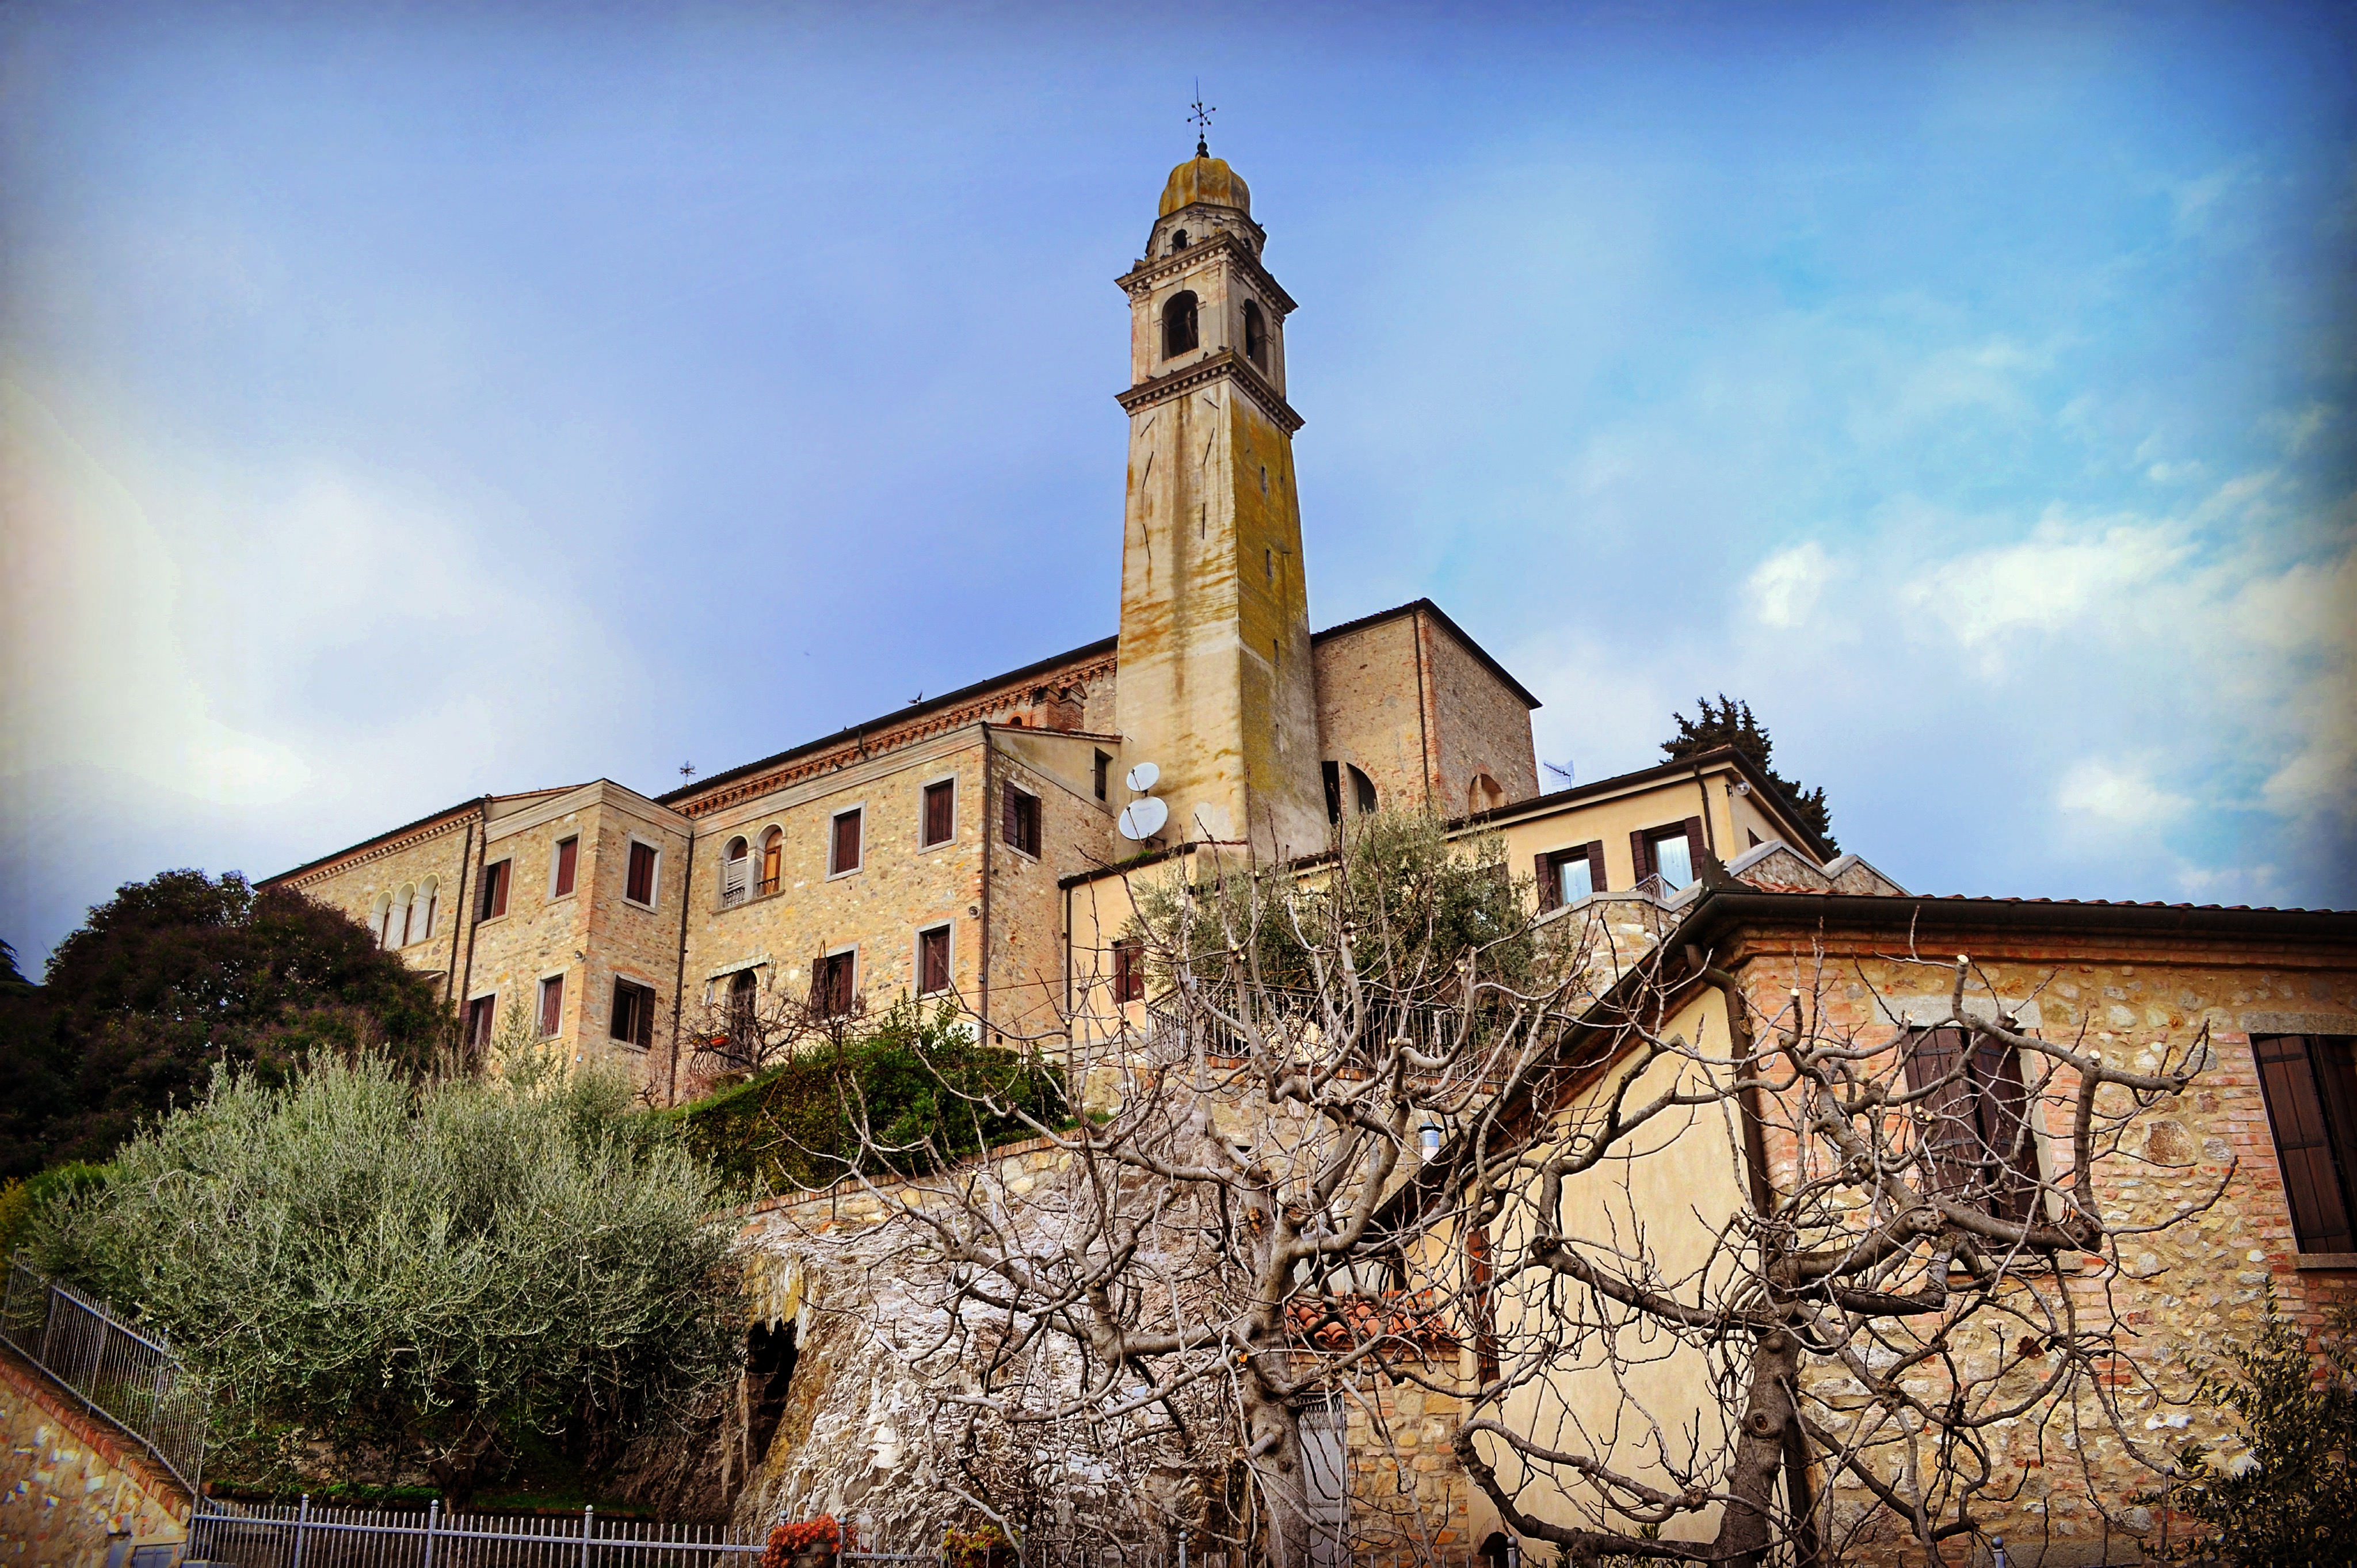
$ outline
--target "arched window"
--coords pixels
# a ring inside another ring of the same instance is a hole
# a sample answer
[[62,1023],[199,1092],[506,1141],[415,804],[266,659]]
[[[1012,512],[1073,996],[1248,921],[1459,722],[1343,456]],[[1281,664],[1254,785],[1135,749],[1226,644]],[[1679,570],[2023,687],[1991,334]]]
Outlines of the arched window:
[[775,894],[781,885],[783,835],[780,829],[773,826],[764,833],[761,843],[759,890],[763,895]]
[[1477,771],[1469,786],[1467,808],[1469,814],[1493,809],[1503,802],[1504,792],[1502,788],[1485,768]]
[[1170,242],[1170,252],[1175,254],[1187,249],[1190,242],[1189,232],[1183,228],[1173,231]]
[[1355,765],[1348,765],[1348,772],[1354,789],[1356,805],[1359,814],[1373,813],[1379,808],[1375,788],[1368,776]]
[[1198,348],[1197,297],[1191,291],[1182,291],[1167,301],[1162,312],[1163,356],[1169,359]]
[[748,843],[742,835],[731,839],[724,849],[720,875],[720,897],[724,908],[740,903],[748,897],[749,879]]
[[1255,301],[1246,299],[1243,304],[1244,342],[1246,356],[1251,362],[1265,369],[1266,365],[1266,328],[1264,314]]
[[438,878],[429,877],[419,886],[414,906],[410,941],[425,941],[432,934],[438,906]]
[[370,921],[371,931],[382,949],[393,946],[391,921],[393,901],[390,894],[379,894],[372,907]]
[[395,893],[388,921],[388,929],[396,939],[392,945],[405,946],[416,939],[412,935],[410,928],[413,914],[415,890],[412,885],[404,885]]
[[750,968],[737,971],[731,978],[727,1005],[728,1054],[733,1061],[747,1065],[758,1065],[757,974]]

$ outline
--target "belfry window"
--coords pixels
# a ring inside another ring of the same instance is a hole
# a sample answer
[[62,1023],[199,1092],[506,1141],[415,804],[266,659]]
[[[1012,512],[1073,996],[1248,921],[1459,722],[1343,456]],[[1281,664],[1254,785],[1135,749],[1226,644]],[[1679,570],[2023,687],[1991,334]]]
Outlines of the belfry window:
[[1170,242],[1170,252],[1175,254],[1189,248],[1190,242],[1189,231],[1182,228],[1173,231]]
[[1255,366],[1266,368],[1266,328],[1265,316],[1256,302],[1247,299],[1243,303],[1244,346],[1247,358]]
[[1167,359],[1193,350],[1198,347],[1197,296],[1190,291],[1182,291],[1167,301],[1162,312],[1163,356]]

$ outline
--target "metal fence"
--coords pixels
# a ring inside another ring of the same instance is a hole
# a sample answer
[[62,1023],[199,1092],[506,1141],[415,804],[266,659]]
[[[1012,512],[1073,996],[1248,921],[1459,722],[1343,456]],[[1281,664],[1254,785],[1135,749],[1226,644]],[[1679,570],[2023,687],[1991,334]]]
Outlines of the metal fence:
[[5,1300],[0,1302],[0,1338],[129,1435],[193,1495],[201,1478],[208,1407],[205,1389],[176,1359],[165,1336],[135,1329],[121,1322],[103,1305],[46,1276],[18,1258],[10,1262]]
[[750,1532],[730,1526],[668,1525],[633,1519],[598,1518],[591,1508],[576,1516],[498,1517],[442,1513],[437,1501],[422,1513],[316,1507],[306,1498],[297,1505],[236,1505],[206,1500],[190,1518],[183,1568],[208,1563],[240,1568],[750,1568],[766,1547],[767,1531]]

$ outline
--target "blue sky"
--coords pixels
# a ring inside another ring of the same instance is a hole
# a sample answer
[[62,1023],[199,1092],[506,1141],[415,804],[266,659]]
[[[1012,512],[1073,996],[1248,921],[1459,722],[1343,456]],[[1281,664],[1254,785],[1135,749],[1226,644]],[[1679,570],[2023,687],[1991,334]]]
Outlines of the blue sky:
[[5,521],[0,931],[34,961],[116,884],[180,864],[265,875],[470,795],[608,776],[650,792],[1028,660],[1114,629],[1125,439],[1125,301],[1111,281],[1139,252],[1200,76],[1218,151],[1251,180],[1273,271],[1303,306],[1287,328],[1313,619],[1324,626],[1428,593],[1540,693],[1539,752],[1587,779],[1641,766],[1698,693],[1743,695],[1772,727],[1783,769],[1828,789],[1841,842],[1921,891],[2357,907],[2357,400],[2351,270],[2357,254],[2357,23],[2326,6],[973,7],[18,4],[0,12],[0,493]]

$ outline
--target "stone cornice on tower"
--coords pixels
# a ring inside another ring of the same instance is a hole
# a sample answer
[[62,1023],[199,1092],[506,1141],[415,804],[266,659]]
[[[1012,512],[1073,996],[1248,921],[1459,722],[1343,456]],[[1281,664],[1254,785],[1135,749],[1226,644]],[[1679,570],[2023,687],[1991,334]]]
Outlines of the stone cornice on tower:
[[1281,318],[1299,308],[1248,246],[1233,234],[1216,231],[1203,240],[1177,253],[1141,261],[1114,281],[1134,297],[1143,296],[1161,282],[1200,265],[1209,252],[1223,248],[1232,256],[1257,292]]
[[1178,371],[1145,381],[1115,396],[1125,412],[1132,413],[1222,380],[1233,381],[1289,435],[1298,430],[1306,422],[1259,372],[1232,349],[1222,349]]

